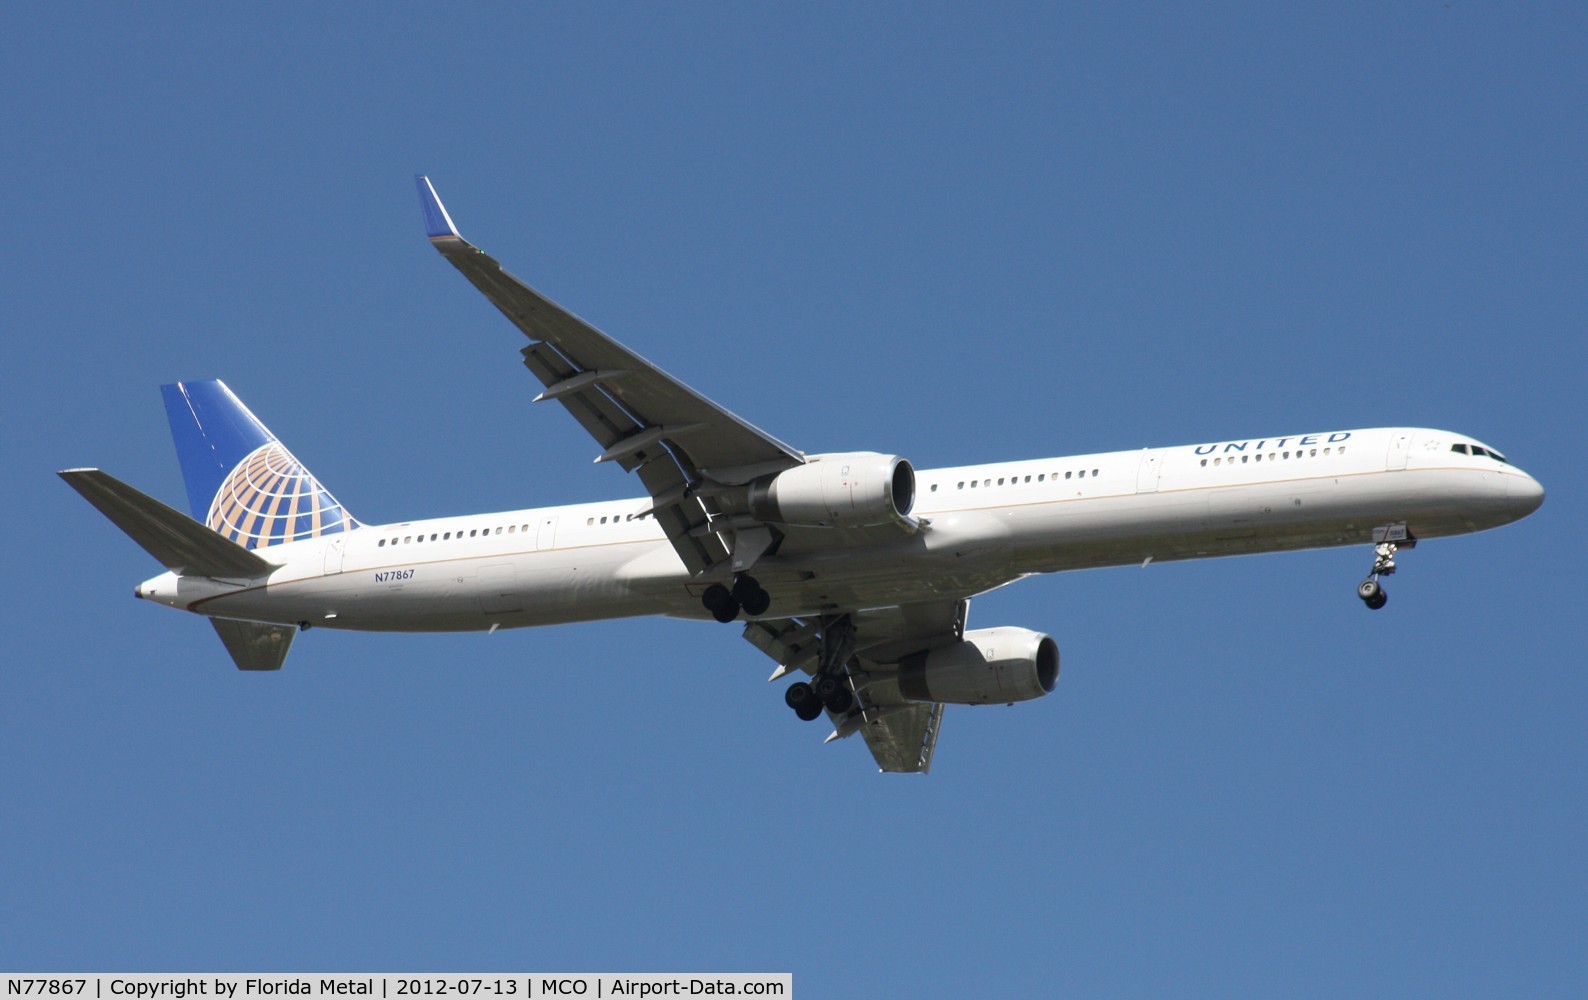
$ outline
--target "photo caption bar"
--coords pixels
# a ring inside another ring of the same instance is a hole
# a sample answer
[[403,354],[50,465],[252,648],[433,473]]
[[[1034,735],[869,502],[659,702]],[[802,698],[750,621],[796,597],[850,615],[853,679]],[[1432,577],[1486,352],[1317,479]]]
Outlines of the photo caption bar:
[[380,973],[280,973],[258,974],[224,973],[86,973],[5,974],[0,999],[77,1000],[187,1000],[198,997],[208,1000],[325,1000],[329,998],[366,997],[390,1000],[413,998],[479,998],[483,1000],[524,1000],[561,997],[604,998],[696,997],[709,996],[792,997],[792,973],[515,973],[484,974]]

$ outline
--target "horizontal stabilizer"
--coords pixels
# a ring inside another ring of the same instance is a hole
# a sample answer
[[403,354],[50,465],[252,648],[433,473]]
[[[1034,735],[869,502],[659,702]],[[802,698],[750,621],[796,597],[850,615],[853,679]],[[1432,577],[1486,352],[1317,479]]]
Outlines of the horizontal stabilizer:
[[239,669],[253,671],[276,670],[280,669],[289,650],[296,630],[293,626],[227,619],[212,618],[211,623]]
[[144,549],[176,574],[233,578],[249,578],[265,576],[276,568],[275,564],[231,541],[174,509],[97,469],[76,469],[58,472],[60,476],[89,502]]

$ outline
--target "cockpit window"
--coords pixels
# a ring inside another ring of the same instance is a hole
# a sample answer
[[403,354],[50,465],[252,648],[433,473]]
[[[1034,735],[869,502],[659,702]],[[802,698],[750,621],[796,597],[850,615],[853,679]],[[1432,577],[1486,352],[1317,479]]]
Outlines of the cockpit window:
[[1480,457],[1488,457],[1505,464],[1509,464],[1505,456],[1495,450],[1474,444],[1452,444],[1451,451],[1463,454],[1469,454]]

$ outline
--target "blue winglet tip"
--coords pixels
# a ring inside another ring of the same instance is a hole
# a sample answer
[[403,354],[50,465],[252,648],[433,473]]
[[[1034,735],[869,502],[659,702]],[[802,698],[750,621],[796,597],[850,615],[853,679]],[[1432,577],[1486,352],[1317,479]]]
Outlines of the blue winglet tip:
[[439,199],[428,177],[424,175],[414,175],[421,203],[428,238],[432,240],[443,239],[461,239],[461,236]]

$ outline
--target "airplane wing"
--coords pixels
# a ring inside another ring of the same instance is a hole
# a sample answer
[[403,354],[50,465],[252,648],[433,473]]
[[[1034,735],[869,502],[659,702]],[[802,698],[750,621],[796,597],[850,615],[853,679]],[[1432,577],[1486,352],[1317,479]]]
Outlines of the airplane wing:
[[855,698],[855,706],[841,717],[828,713],[835,726],[828,742],[860,733],[882,772],[925,772],[929,771],[945,705],[905,700],[897,686],[898,661],[913,654],[962,640],[969,601],[943,601],[869,610],[825,620],[794,618],[753,621],[746,625],[743,636],[779,664],[771,679],[775,680],[797,671],[815,674],[821,659],[826,635],[841,618],[853,627],[853,653],[845,667]]
[[463,239],[425,176],[416,177],[430,242],[534,343],[522,351],[525,365],[546,387],[535,400],[558,400],[604,449],[595,461],[613,461],[627,471],[636,471],[652,499],[651,511],[687,567],[696,575],[729,559],[729,551],[710,522],[716,514],[706,483],[739,484],[804,463],[804,455],[712,402],[503,270],[498,262]]

